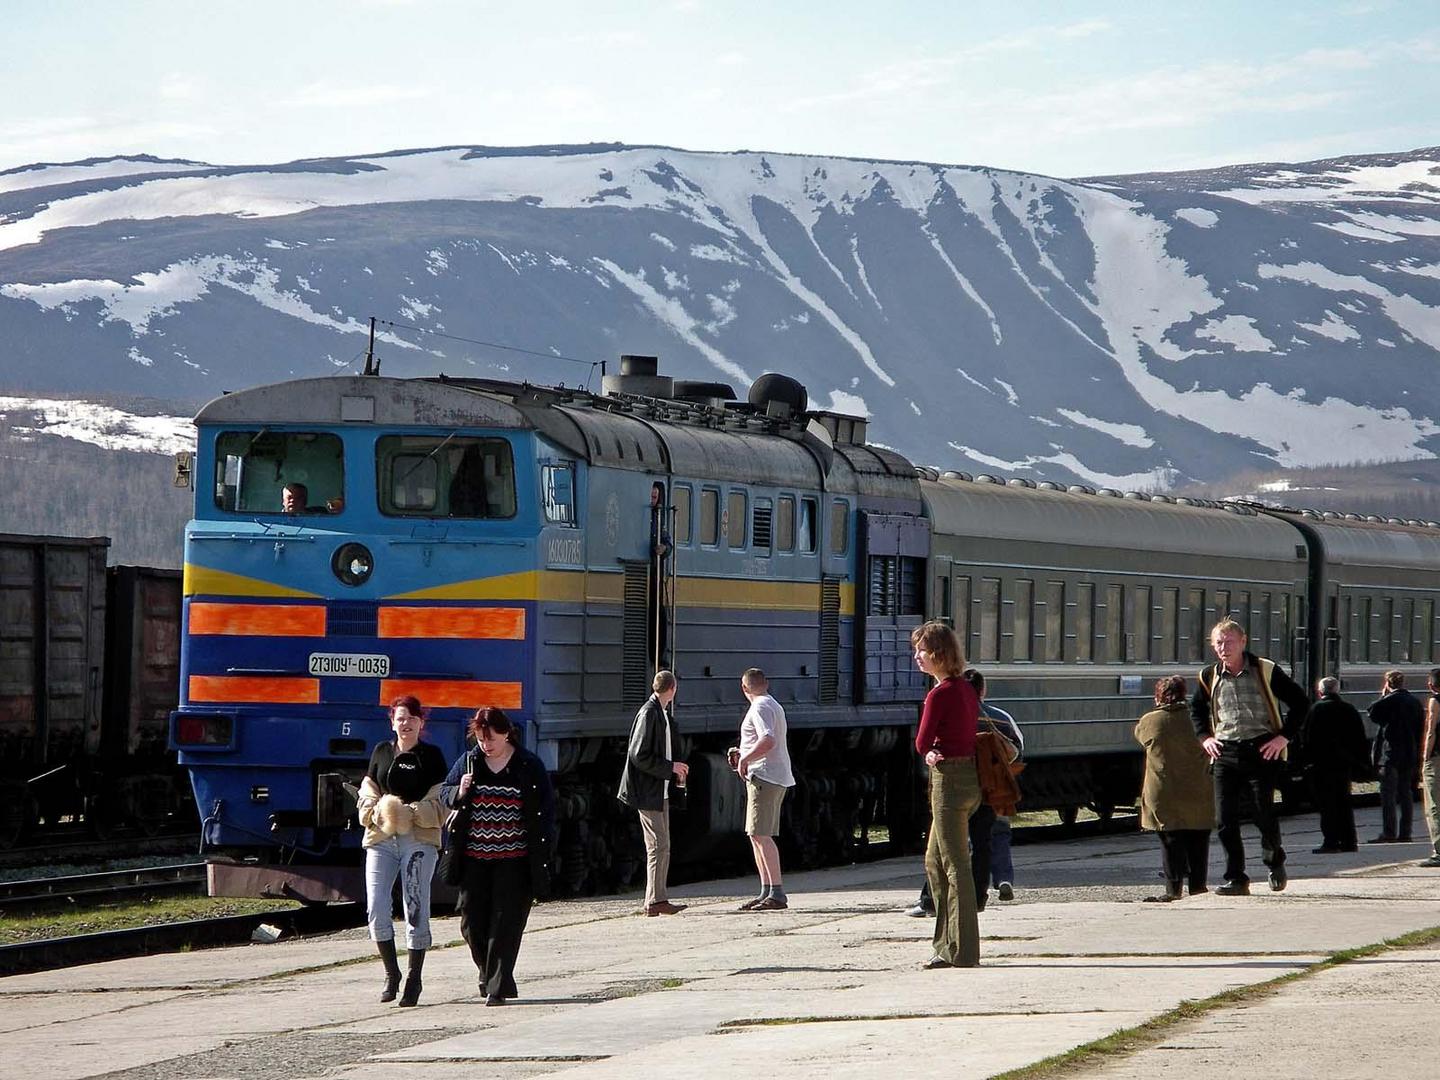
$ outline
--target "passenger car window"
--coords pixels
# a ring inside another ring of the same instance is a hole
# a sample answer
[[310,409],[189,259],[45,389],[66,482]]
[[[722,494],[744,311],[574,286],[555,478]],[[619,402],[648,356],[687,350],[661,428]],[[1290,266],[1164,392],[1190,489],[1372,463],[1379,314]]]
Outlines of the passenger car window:
[[797,550],[806,553],[813,553],[817,550],[816,529],[816,524],[818,516],[818,507],[817,500],[810,498],[802,498],[800,505],[800,519],[797,540]]
[[404,435],[381,437],[377,442],[377,491],[380,511],[388,516],[489,519],[514,517],[516,511],[514,468],[510,443],[505,439],[473,437]]
[[293,514],[321,514],[337,512],[343,507],[344,477],[342,441],[335,434],[314,432],[276,432],[264,429],[222,432],[217,438],[214,485],[215,506],[220,510],[245,513],[282,514],[283,494],[287,485],[303,496]]

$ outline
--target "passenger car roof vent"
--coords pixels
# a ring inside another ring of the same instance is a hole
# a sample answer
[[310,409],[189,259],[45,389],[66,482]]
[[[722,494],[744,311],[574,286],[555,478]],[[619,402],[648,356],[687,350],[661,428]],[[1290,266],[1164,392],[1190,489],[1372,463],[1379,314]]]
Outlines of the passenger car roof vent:
[[1096,495],[1096,489],[1087,485],[1070,485],[1067,489],[1068,493],[1079,494]]
[[972,475],[967,472],[955,470],[946,470],[940,474],[943,479],[959,480],[968,482],[973,480]]
[[995,484],[1002,484],[1001,479],[989,474],[977,474],[974,478],[974,482],[978,483]]
[[1028,488],[1032,489],[1036,487],[1035,481],[1029,479],[1016,477],[1017,478],[1010,478],[1007,482],[1007,486]]
[[1065,491],[1065,486],[1046,480],[1042,480],[1037,483],[1037,488],[1041,490],[1052,491]]
[[1096,494],[1107,497],[1118,498],[1122,498],[1122,493],[1115,488],[1104,487],[1097,490]]

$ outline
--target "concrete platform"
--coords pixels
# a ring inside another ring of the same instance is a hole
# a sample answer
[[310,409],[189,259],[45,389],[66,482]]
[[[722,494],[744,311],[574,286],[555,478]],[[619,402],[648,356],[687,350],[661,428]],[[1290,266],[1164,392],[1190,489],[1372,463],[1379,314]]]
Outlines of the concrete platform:
[[[312,939],[113,962],[0,980],[0,1080],[338,1077],[347,1080],[446,1080],[450,1077],[638,1077],[656,1072],[732,1080],[741,1069],[788,1076],[872,1077],[890,1068],[907,1077],[984,1077],[1032,1063],[1219,992],[1306,970],[1332,952],[1440,925],[1440,872],[1414,867],[1426,844],[1371,846],[1351,855],[1311,856],[1319,834],[1313,817],[1285,821],[1291,882],[1285,893],[1270,894],[1260,872],[1251,898],[1194,897],[1171,905],[1139,902],[1158,889],[1158,843],[1146,835],[1016,847],[1017,896],[982,913],[982,967],[923,972],[932,924],[900,914],[920,884],[918,858],[789,876],[790,911],[756,914],[735,912],[754,881],[736,880],[674,890],[691,907],[678,917],[637,917],[635,897],[541,905],[532,918],[517,972],[522,998],[503,1008],[485,1008],[454,919],[439,920],[419,1009],[378,1004],[380,970],[362,930]],[[1397,952],[1313,974],[1265,998],[1175,1028],[1165,1043],[1093,1074],[1111,1076],[1193,1075],[1212,1066],[1260,1069],[1268,1076],[1431,1076],[1434,1038],[1424,1016],[1440,987],[1440,947]],[[1212,851],[1212,884],[1218,883],[1218,844]]]

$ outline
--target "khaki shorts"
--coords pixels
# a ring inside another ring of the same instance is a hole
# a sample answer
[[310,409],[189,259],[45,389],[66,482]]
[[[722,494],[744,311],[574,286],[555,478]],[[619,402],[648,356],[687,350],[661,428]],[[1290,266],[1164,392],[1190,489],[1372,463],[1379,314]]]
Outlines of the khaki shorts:
[[746,834],[750,836],[773,837],[780,831],[780,818],[781,806],[787,790],[784,786],[749,777],[746,781],[747,795],[746,822]]

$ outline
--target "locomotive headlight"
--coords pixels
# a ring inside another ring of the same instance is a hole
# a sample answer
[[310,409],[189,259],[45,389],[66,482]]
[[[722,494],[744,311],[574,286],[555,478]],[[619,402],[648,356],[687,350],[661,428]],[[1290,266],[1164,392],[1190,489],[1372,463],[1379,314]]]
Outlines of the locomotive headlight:
[[373,557],[369,549],[360,543],[348,542],[338,547],[332,560],[332,568],[339,581],[349,586],[358,586],[363,584],[369,579],[374,567]]

